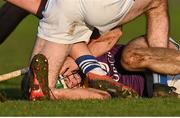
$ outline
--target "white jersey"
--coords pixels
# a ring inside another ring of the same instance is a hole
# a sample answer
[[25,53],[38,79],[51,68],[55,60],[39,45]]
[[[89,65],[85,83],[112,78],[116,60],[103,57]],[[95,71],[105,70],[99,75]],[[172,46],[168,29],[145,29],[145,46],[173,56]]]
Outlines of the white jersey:
[[45,10],[43,13],[44,18],[39,22],[38,33],[38,37],[51,41],[58,43],[66,44],[70,44],[83,41],[88,42],[90,37],[92,33],[93,28],[96,27],[102,33],[106,32],[110,30],[121,23],[121,22],[133,5],[134,4],[134,0],[48,0]]

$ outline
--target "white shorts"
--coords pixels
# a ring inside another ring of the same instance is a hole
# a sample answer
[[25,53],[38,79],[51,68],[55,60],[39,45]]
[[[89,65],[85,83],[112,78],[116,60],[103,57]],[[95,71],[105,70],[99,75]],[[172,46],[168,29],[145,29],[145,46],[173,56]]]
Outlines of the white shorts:
[[43,16],[44,16],[42,20],[40,20],[38,28],[38,37],[39,37],[46,40],[58,43],[67,44],[71,44],[79,42],[84,41],[88,43],[94,27],[96,27],[102,33],[106,32],[110,30],[119,24],[126,15],[131,8],[134,3],[134,0],[48,0],[45,10],[43,12]]

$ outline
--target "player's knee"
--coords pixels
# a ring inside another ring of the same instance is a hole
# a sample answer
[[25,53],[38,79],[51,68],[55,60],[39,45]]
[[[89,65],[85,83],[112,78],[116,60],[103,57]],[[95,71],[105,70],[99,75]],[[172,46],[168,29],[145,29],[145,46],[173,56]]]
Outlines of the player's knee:
[[131,66],[133,65],[134,61],[133,62],[134,58],[133,55],[132,57],[133,53],[132,50],[126,50],[126,48],[123,52],[121,59],[121,63],[123,67],[127,69],[131,69],[132,67]]
[[124,68],[128,70],[133,70],[138,69],[141,64],[143,63],[144,59],[145,58],[141,55],[137,53],[135,49],[131,49],[133,50],[125,50],[122,55],[121,59],[121,63]]

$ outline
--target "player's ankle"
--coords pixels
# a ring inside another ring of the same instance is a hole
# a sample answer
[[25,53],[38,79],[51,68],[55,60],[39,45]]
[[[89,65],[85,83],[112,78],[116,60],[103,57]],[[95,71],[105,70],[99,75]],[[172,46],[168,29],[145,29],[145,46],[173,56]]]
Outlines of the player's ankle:
[[84,55],[76,59],[76,62],[79,67],[80,67],[84,74],[86,74],[90,72],[95,74],[102,75],[106,75],[106,72],[103,70],[95,57],[90,55]]

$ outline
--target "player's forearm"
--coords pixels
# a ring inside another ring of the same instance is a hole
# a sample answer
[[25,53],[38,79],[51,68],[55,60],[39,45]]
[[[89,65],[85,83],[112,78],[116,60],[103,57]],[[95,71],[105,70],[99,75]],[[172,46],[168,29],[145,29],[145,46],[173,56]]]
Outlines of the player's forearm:
[[122,35],[122,32],[120,28],[117,28],[113,30],[109,32],[108,32],[101,36],[97,39],[91,41],[88,45],[88,47],[90,51],[93,55],[93,56],[97,57],[102,55],[110,50],[117,42]]
[[148,24],[147,35],[148,42],[150,47],[167,47],[168,45],[169,25],[169,21],[167,4],[166,0],[164,0],[164,3],[161,4],[157,7],[153,8],[147,12],[147,16],[148,22],[147,20]]
[[42,0],[6,0],[6,1],[11,3],[19,7],[28,11],[33,14],[36,14],[38,11],[41,1]]
[[52,98],[53,100],[55,95],[56,99],[60,100],[63,99],[72,100],[87,99],[98,99],[103,100],[112,98],[111,97],[111,96],[108,92],[96,89],[90,88],[76,88],[72,89],[58,89],[54,90],[54,97],[53,94],[51,98]]

